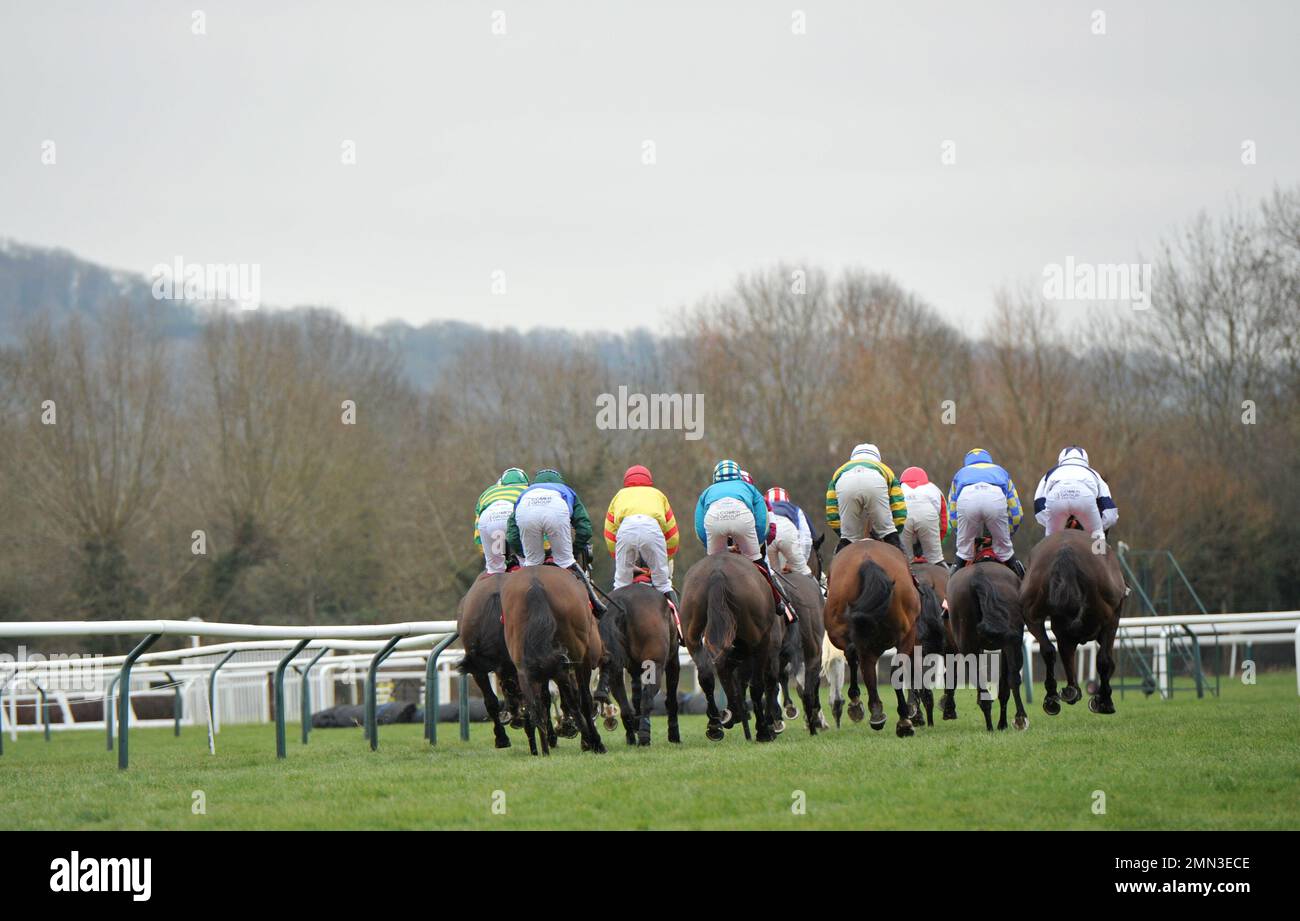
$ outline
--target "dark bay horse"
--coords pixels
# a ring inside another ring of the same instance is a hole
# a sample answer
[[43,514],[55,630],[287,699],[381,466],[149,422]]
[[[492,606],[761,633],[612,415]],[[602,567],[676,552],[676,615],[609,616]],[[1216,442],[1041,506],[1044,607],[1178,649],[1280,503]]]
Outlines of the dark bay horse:
[[[596,701],[606,701],[611,690],[620,707],[627,744],[649,746],[651,741],[650,717],[660,680],[664,681],[669,743],[680,743],[677,695],[680,669],[678,634],[665,596],[649,584],[635,583],[613,591],[608,597],[607,613],[599,620],[599,630],[605,653],[595,697]],[[624,680],[624,671],[630,676],[634,706],[630,705]]]
[[504,578],[500,592],[506,644],[519,677],[526,707],[525,726],[532,755],[538,754],[533,729],[541,729],[542,754],[549,755],[548,733],[549,713],[545,702],[547,681],[556,682],[565,712],[576,717],[585,750],[601,753],[606,751],[594,723],[594,709],[590,686],[591,675],[604,654],[598,628],[584,586],[570,573],[549,565],[524,566]]
[[[930,662],[932,656],[942,657],[945,653],[955,652],[956,646],[946,609],[947,591],[949,572],[946,566],[915,561],[910,564],[911,571],[918,584],[921,595],[921,609],[917,624],[917,640],[924,662]],[[911,717],[917,725],[933,724],[934,695],[932,687],[925,684],[920,688],[909,688],[908,698]]]
[[[708,719],[706,737],[715,742],[723,739],[723,730],[742,722],[746,739],[751,738],[744,689],[748,683],[753,704],[757,742],[773,741],[775,714],[768,711],[769,694],[775,689],[777,677],[772,646],[774,621],[777,616],[772,590],[753,562],[736,553],[724,552],[707,556],[689,569],[681,594],[684,641],[695,661],[701,688],[706,695]],[[715,676],[722,681],[729,709],[720,713],[715,702]]]
[[[481,692],[494,730],[496,748],[508,748],[511,744],[504,727],[517,719],[517,728],[523,726],[522,702],[516,671],[506,646],[499,587],[506,576],[499,574],[479,576],[462,599],[457,610],[457,627],[464,654],[458,670],[473,677]],[[504,712],[488,678],[494,672],[506,699]]]
[[779,617],[784,634],[778,662],[780,686],[785,704],[785,716],[790,719],[798,718],[798,710],[793,706],[789,689],[789,679],[793,674],[803,705],[805,721],[811,736],[825,725],[820,706],[821,649],[825,632],[823,620],[824,601],[818,580],[814,577],[796,573],[786,573],[781,575],[786,581],[787,591],[797,611],[798,619],[792,626]]
[[[886,718],[878,692],[877,663],[886,649],[894,646],[897,655],[912,657],[917,650],[916,624],[920,615],[921,597],[913,582],[906,557],[895,547],[880,541],[869,539],[854,542],[844,547],[836,557],[831,569],[825,613],[825,627],[832,644],[846,653],[850,669],[850,715],[862,712],[856,672],[860,669],[867,684],[871,727],[877,731],[883,728]],[[914,733],[902,687],[896,686],[899,720],[896,727],[897,736],[906,737]]]
[[[1028,720],[1021,697],[1021,667],[1023,663],[1024,621],[1021,610],[1019,577],[1008,568],[996,562],[979,562],[958,570],[948,582],[948,600],[953,630],[966,673],[973,674],[987,730],[993,731],[992,706],[985,682],[990,672],[981,657],[987,651],[998,652],[998,694],[1000,710],[998,730],[1006,730],[1008,697],[1014,695],[1016,709],[1014,724],[1017,730],[1028,729]],[[956,711],[953,693],[957,679],[956,668],[949,668],[943,706],[945,718],[955,718]]]
[[[1090,697],[1089,708],[1093,713],[1115,713],[1109,682],[1114,669],[1113,647],[1127,591],[1118,558],[1102,537],[1095,539],[1081,530],[1065,529],[1044,539],[1033,549],[1021,596],[1026,626],[1038,641],[1045,665],[1044,711],[1053,716],[1060,712],[1060,700],[1072,705],[1082,698],[1075,672],[1075,651],[1081,643],[1098,640],[1097,667],[1100,681],[1097,695]],[[1060,658],[1068,682],[1058,697],[1055,671],[1056,649],[1048,637],[1046,629],[1048,619],[1060,649]]]

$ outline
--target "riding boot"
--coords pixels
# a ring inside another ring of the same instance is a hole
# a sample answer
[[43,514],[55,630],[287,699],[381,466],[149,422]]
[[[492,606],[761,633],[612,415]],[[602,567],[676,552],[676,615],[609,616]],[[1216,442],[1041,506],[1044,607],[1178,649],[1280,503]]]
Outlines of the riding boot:
[[606,607],[599,599],[595,593],[594,588],[579,565],[576,562],[568,568],[585,586],[594,616],[598,619],[605,613]]
[[837,555],[840,551],[852,543],[850,539],[842,537],[837,544],[833,555]]
[[754,562],[763,573],[775,595],[779,606],[783,608],[788,620],[793,623],[798,620],[797,613],[780,580],[770,568],[765,559],[760,558]]
[[663,593],[670,605],[670,614],[673,619],[673,626],[680,638],[682,631],[680,617],[680,601],[678,596],[674,589],[670,588],[669,590]]
[[1025,577],[1025,570],[1023,565],[1014,554],[1008,560],[1004,561],[1004,565],[1011,569],[1022,581]]
[[950,571],[950,575],[954,575],[962,568],[966,565],[967,561],[957,556],[956,556],[953,563],[947,564]]
[[897,530],[892,530],[880,540],[897,548],[903,553],[903,548],[901,542],[901,538]]

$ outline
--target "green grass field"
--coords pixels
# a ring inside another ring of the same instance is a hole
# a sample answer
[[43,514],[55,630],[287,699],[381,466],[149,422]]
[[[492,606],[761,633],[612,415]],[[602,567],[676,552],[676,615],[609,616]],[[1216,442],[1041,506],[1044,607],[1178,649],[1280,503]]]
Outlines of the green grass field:
[[[317,730],[305,748],[291,725],[287,761],[276,762],[273,726],[232,726],[220,733],[216,757],[208,755],[203,729],[132,731],[130,770],[120,773],[100,731],[56,733],[48,745],[37,732],[7,742],[0,763],[0,829],[160,829],[719,828],[1300,829],[1300,708],[1294,672],[1264,674],[1254,687],[1224,681],[1222,698],[1198,700],[1190,693],[1166,702],[1128,693],[1113,717],[1090,714],[1085,701],[1047,718],[1036,688],[1029,731],[987,734],[972,693],[959,693],[960,720],[918,730],[914,739],[897,739],[890,724],[878,734],[861,722],[809,738],[800,721],[771,745],[746,744],[737,729],[719,744],[704,739],[704,717],[683,718],[683,745],[666,744],[663,720],[655,719],[653,747],[628,749],[620,732],[604,734],[611,753],[592,757],[567,739],[550,759],[529,758],[522,733],[512,733],[513,749],[496,751],[487,725],[474,724],[469,744],[460,742],[454,725],[440,726],[439,745],[431,750],[417,725],[381,726],[380,751],[370,753],[358,730]],[[192,812],[195,790],[206,797],[206,815]],[[1094,814],[1095,790],[1105,794],[1105,814]],[[803,791],[806,812],[795,814],[796,791]]]

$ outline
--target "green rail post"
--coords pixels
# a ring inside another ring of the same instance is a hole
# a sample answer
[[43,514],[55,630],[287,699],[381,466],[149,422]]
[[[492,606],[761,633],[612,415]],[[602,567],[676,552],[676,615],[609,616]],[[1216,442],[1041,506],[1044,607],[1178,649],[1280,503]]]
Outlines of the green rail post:
[[116,693],[120,678],[120,673],[115,675],[109,684],[104,703],[104,707],[106,730],[106,746],[108,751],[114,751],[114,704]]
[[372,657],[368,671],[365,693],[365,732],[372,751],[376,751],[378,746],[377,733],[377,671],[379,666],[391,653],[402,638],[398,636],[391,639]]
[[172,685],[173,683],[174,697],[173,709],[174,711],[174,737],[180,737],[180,728],[182,700],[180,686],[175,680],[174,676],[169,672],[164,672],[165,676]]
[[41,702],[41,714],[44,730],[44,741],[48,743],[51,739],[51,733],[49,713],[49,705],[46,691],[39,683],[29,678],[28,679],[37,690],[39,694]]
[[136,659],[151,647],[163,634],[148,634],[127,656],[120,670],[118,681],[120,689],[118,700],[118,732],[119,736],[118,753],[118,765],[120,770],[127,769],[129,762],[128,748],[129,744],[130,698],[130,673]]
[[1033,703],[1033,685],[1032,678],[1031,641],[1029,636],[1025,635],[1022,639],[1023,650],[1022,671],[1022,684],[1024,688],[1024,702],[1029,704]]
[[439,691],[436,673],[438,657],[459,636],[455,630],[434,646],[430,653],[426,667],[425,722],[425,735],[431,745],[437,745],[437,724],[439,704]]
[[321,649],[300,673],[301,688],[300,693],[300,705],[302,728],[302,744],[307,745],[311,726],[312,704],[309,677],[311,671],[315,664],[329,651],[328,647]]
[[468,695],[469,688],[468,681],[470,677],[466,674],[460,674],[458,685],[458,712],[460,737],[462,741],[469,741],[469,718]]
[[216,701],[215,695],[217,676],[220,669],[236,655],[236,650],[231,650],[212,668],[209,679],[208,688],[209,717],[210,727],[214,735],[217,730]]
[[275,671],[274,682],[274,690],[276,729],[276,741],[277,759],[284,759],[286,755],[286,739],[283,684],[285,671],[290,661],[310,643],[310,638],[299,641],[286,656],[280,660]]

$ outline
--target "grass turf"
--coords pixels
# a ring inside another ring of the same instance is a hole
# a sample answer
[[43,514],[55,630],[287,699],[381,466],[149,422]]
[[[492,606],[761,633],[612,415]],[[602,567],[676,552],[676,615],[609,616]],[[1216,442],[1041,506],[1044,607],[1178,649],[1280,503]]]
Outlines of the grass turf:
[[[628,749],[621,733],[604,733],[609,755],[580,754],[577,740],[565,740],[549,759],[529,758],[522,733],[511,732],[514,748],[498,752],[486,724],[474,724],[469,743],[460,742],[455,725],[441,725],[436,750],[423,743],[420,725],[381,726],[379,751],[371,753],[357,730],[316,730],[305,748],[296,726],[290,726],[288,759],[276,762],[273,725],[229,726],[220,733],[215,758],[207,753],[205,729],[135,729],[131,735],[131,768],[120,773],[100,731],[56,732],[48,745],[37,732],[6,742],[0,762],[0,829],[144,829],[729,828],[1292,829],[1300,827],[1300,710],[1294,672],[1262,674],[1252,687],[1225,679],[1221,698],[1198,700],[1190,692],[1165,701],[1129,692],[1111,717],[1088,713],[1086,699],[1053,718],[1042,713],[1042,686],[1035,689],[1028,732],[986,733],[972,692],[958,693],[959,720],[920,729],[914,739],[895,738],[891,705],[886,730],[874,733],[865,722],[808,737],[800,718],[772,745],[745,743],[738,728],[717,744],[704,739],[704,717],[683,717],[681,746],[666,744],[664,719],[655,718],[651,748]],[[192,809],[196,790],[206,799],[206,815]],[[1104,793],[1105,814],[1095,813],[1096,791]],[[796,812],[800,790],[806,811]]]

